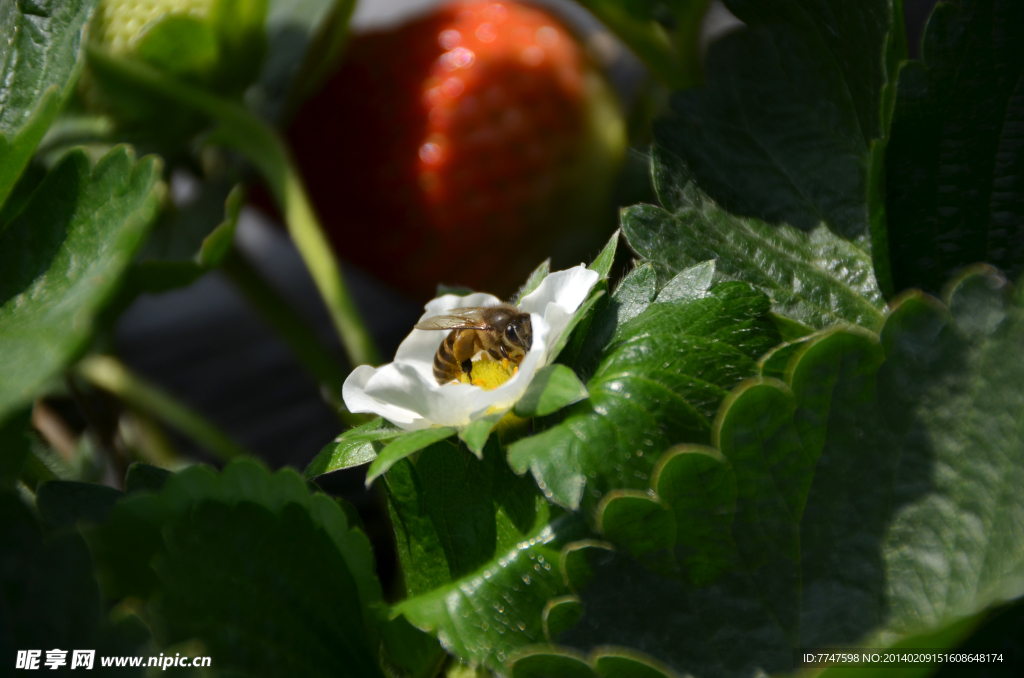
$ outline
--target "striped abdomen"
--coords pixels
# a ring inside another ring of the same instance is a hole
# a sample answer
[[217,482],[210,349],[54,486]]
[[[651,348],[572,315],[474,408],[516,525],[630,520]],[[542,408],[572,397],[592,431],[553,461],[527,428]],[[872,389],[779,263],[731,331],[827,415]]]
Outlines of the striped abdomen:
[[[452,330],[442,342],[434,356],[433,367],[433,374],[438,383],[443,385],[460,379],[463,370],[461,362],[455,355],[462,352],[457,350],[457,341],[460,349],[466,343],[473,344],[473,338],[466,333],[475,333],[475,330]],[[471,352],[468,357],[473,357]]]

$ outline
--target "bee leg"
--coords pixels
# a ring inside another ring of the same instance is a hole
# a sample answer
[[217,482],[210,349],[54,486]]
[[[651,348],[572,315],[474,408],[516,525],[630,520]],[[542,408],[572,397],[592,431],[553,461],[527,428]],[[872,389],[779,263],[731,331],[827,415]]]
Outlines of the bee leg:
[[461,368],[464,373],[468,376],[470,383],[472,383],[472,359],[467,359],[461,363]]

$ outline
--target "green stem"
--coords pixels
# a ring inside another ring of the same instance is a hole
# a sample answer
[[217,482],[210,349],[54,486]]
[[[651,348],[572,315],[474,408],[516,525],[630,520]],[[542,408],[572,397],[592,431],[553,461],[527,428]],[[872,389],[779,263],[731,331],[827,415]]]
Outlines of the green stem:
[[85,358],[76,365],[75,372],[97,387],[107,391],[137,408],[163,420],[200,443],[222,460],[226,461],[238,456],[248,456],[248,452],[234,442],[221,430],[198,413],[163,391],[134,374],[123,364],[114,357],[94,355]]
[[662,27],[653,20],[638,18],[620,3],[607,0],[581,0],[579,1],[620,38],[644,63],[653,75],[662,83],[672,89],[681,89],[686,86],[686,75],[679,67],[668,35]]
[[168,77],[159,71],[141,62],[115,58],[90,47],[88,54],[91,65],[123,80],[206,114],[220,124],[215,138],[244,154],[264,177],[282,212],[290,234],[324,300],[350,361],[354,365],[380,363],[380,358],[358,310],[344,283],[339,264],[319,222],[288,148],[276,131],[241,105]]
[[338,409],[341,419],[351,427],[365,422],[362,417],[350,413],[344,406],[341,396],[346,373],[305,322],[239,251],[231,250],[220,263],[220,269],[245,296],[252,305],[288,345],[305,370],[327,391],[326,395],[332,406]]
[[675,16],[677,28],[677,47],[679,54],[680,71],[683,88],[697,87],[703,84],[703,69],[700,40],[704,17],[711,0],[690,0],[690,2],[675,5]]

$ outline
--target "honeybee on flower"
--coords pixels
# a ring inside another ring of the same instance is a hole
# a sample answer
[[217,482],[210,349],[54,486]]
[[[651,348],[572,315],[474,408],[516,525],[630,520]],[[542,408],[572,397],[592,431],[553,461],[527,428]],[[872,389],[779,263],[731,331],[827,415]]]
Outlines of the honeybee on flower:
[[[472,383],[440,383],[435,373],[435,359],[448,334],[428,329],[414,329],[398,348],[393,362],[379,367],[359,366],[350,374],[343,387],[344,402],[352,413],[376,413],[404,430],[412,431],[437,426],[465,428],[481,417],[508,412],[523,395],[537,371],[555,360],[555,348],[579,308],[600,278],[598,273],[582,265],[549,274],[534,291],[524,296],[513,309],[515,313],[528,315],[531,337],[521,356],[515,355],[517,363],[495,357],[485,350],[475,353],[465,371],[473,373]],[[444,295],[427,303],[419,322],[420,326],[440,316],[448,316],[471,309],[483,309],[502,306],[502,301],[490,294],[476,293],[466,296]],[[521,321],[516,326],[522,328],[526,323]]]

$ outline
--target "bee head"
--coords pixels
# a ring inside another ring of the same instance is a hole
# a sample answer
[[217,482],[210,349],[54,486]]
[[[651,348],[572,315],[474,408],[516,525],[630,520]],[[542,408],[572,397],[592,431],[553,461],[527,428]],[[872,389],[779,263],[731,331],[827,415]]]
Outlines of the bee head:
[[510,319],[503,332],[503,337],[506,343],[513,347],[521,349],[524,353],[528,352],[532,344],[532,326],[529,314],[520,314]]

